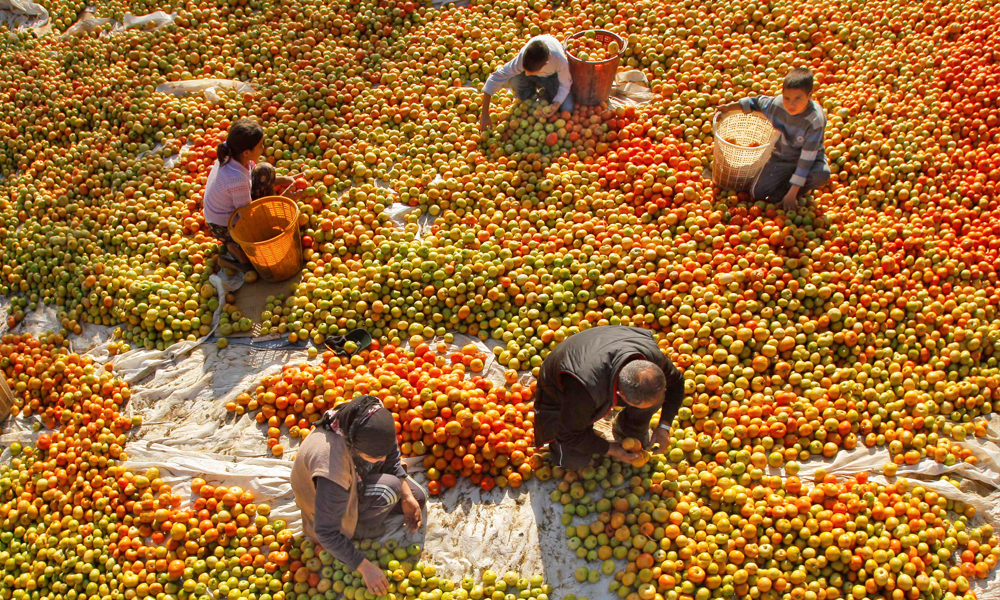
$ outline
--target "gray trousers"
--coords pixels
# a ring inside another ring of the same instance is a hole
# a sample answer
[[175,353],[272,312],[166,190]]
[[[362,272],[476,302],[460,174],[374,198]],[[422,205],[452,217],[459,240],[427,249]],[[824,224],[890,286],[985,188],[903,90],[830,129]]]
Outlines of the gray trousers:
[[[402,481],[399,477],[389,474],[374,473],[365,477],[363,492],[359,499],[358,513],[360,522],[368,524],[375,523],[380,523],[391,513],[401,513],[402,487]],[[427,494],[419,484],[409,476],[406,476],[407,484],[415,499],[423,506],[426,502]]]
[[[521,101],[530,99],[538,89],[543,89],[545,98],[549,103],[553,100],[559,89],[559,83],[558,74],[554,74],[546,77],[526,75],[522,73],[514,76],[508,81],[508,85]],[[572,112],[574,105],[572,90],[562,103],[560,109],[568,112]]]
[[[767,200],[775,203],[780,202],[791,186],[789,181],[794,174],[797,167],[797,161],[792,161],[778,157],[772,155],[751,186],[750,195],[755,200]],[[809,191],[824,185],[831,177],[831,173],[825,153],[824,151],[814,163],[799,193],[799,198]]]

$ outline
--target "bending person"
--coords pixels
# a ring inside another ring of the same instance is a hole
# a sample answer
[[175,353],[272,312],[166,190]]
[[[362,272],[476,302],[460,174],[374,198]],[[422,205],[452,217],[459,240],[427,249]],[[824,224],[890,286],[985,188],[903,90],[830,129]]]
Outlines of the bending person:
[[[590,465],[593,454],[606,454],[623,461],[633,461],[639,454],[624,450],[620,441],[628,437],[639,439],[644,449],[658,444],[663,448],[669,440],[669,428],[681,405],[684,392],[683,375],[659,349],[651,332],[641,328],[618,326],[600,326],[576,333],[559,344],[544,361],[539,373],[535,406],[535,441],[538,448],[547,443],[555,463],[571,471]],[[616,406],[624,407],[613,422],[614,443],[607,441],[593,429],[593,424],[605,417]],[[651,436],[650,419],[662,408],[660,424]]]
[[378,537],[384,532],[384,519],[391,513],[402,513],[411,530],[421,527],[421,512],[427,496],[420,486],[408,476],[400,460],[394,418],[377,397],[364,395],[328,411],[302,443],[294,460],[291,476],[292,489],[302,514],[304,532],[351,569],[360,571],[370,592],[381,596],[388,591],[388,582],[381,568],[366,559],[364,554],[353,545],[351,539]]

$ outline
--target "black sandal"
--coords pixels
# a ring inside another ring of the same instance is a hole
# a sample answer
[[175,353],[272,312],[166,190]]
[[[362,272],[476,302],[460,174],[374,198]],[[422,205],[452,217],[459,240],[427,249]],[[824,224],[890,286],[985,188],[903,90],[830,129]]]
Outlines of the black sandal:
[[[325,339],[323,343],[328,349],[339,356],[348,358],[370,347],[372,341],[372,337],[365,329],[355,329],[343,336],[339,335],[330,336]],[[348,341],[357,343],[357,349],[352,352],[346,350],[345,346]]]

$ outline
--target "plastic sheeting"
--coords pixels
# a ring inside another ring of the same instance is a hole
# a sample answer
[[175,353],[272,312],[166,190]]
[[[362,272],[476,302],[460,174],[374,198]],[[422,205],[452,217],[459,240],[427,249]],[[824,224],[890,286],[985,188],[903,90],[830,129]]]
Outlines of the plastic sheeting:
[[176,15],[163,12],[164,11],[157,11],[146,15],[140,16],[129,14],[124,15],[121,29],[125,30],[132,29],[144,29],[148,30],[161,28],[171,23],[176,19]]
[[652,102],[660,97],[652,92],[645,74],[637,69],[627,71],[620,71],[616,75],[609,100],[611,106],[636,106]]
[[221,90],[235,90],[241,93],[255,93],[255,88],[250,84],[236,80],[218,79],[198,79],[163,83],[157,86],[156,92],[166,93],[181,96],[193,93],[203,93],[206,99],[213,104],[217,103],[220,99],[217,92]]
[[[135,350],[113,358],[106,351],[111,328],[87,325],[82,336],[72,336],[73,351],[86,352],[100,362],[112,360],[115,372],[129,382],[134,394],[127,408],[144,419],[129,442],[127,466],[138,472],[156,466],[167,483],[184,496],[193,477],[203,477],[214,485],[237,485],[254,492],[257,501],[270,504],[274,518],[284,519],[294,533],[301,530],[300,519],[288,477],[297,442],[284,437],[285,458],[270,457],[263,427],[250,415],[236,416],[225,411],[225,403],[243,392],[252,392],[263,376],[280,371],[283,365],[309,361],[306,348],[265,348],[236,344],[219,351],[208,336],[197,342],[181,342],[164,351]],[[391,517],[384,539],[423,543],[426,552],[420,559],[438,566],[440,574],[455,579],[487,569],[502,573],[509,570],[527,574],[543,574],[562,596],[571,593],[592,598],[608,597],[608,576],[595,584],[577,582],[573,572],[584,563],[568,549],[561,519],[562,507],[548,500],[555,483],[531,480],[519,489],[495,489],[487,493],[465,480],[429,501],[422,531],[407,533],[401,516]],[[900,466],[897,475],[977,508],[977,521],[987,520],[1000,529],[1000,420],[993,418],[989,438],[960,442],[977,456],[978,463],[947,466],[927,459],[914,466]],[[886,482],[880,473],[890,458],[887,450],[860,447],[826,460],[813,459],[802,464],[798,475],[808,484],[818,469],[843,476],[869,471],[875,480]],[[7,419],[0,444],[6,448],[12,441],[33,442],[37,417]],[[55,326],[55,311],[44,309],[30,314],[16,329],[40,334]],[[456,336],[453,349],[471,342],[488,353],[483,376],[502,384],[503,373],[486,344],[475,338]],[[980,600],[1000,600],[1000,574],[995,570],[988,579],[972,582]],[[225,278],[215,275],[212,281],[220,294],[234,290],[242,281],[240,277]],[[419,458],[407,460],[416,478],[423,483]],[[939,478],[946,474],[962,480],[960,489]],[[772,474],[784,474],[782,469],[771,469]],[[7,451],[0,458],[1,463],[9,459]],[[609,427],[597,427],[607,435]]]
[[59,38],[64,39],[86,34],[102,28],[105,25],[114,23],[113,19],[105,18],[99,18],[95,17],[90,14],[85,14],[84,16],[65,31]]
[[[132,361],[116,361],[116,370],[128,379],[139,376],[133,387],[133,408],[145,420],[137,442],[129,443],[130,467],[143,468],[154,466],[170,470],[170,484],[181,488],[194,477],[203,477],[213,483],[249,488],[270,503],[276,515],[286,520],[293,532],[300,532],[299,517],[287,477],[298,441],[282,437],[286,452],[283,459],[269,457],[263,428],[249,414],[238,418],[225,411],[224,404],[244,391],[251,392],[263,376],[280,371],[282,365],[308,361],[305,349],[263,350],[234,345],[222,351],[203,345],[168,365],[159,363],[151,375],[143,366],[155,365],[153,353],[136,353]],[[457,578],[489,568],[499,573],[512,570],[527,574],[540,573],[563,594],[571,593],[592,598],[607,597],[607,576],[596,584],[577,582],[573,572],[584,563],[568,548],[561,520],[562,508],[548,500],[554,483],[531,480],[519,489],[496,489],[485,493],[465,480],[428,503],[424,529],[412,535],[405,530],[401,516],[392,519],[383,538],[424,544],[424,561],[437,565],[442,576]],[[926,460],[915,466],[900,466],[899,477],[907,477],[944,495],[976,507],[981,517],[1000,527],[1000,450],[995,441],[972,440],[961,443],[979,456],[979,464],[949,466]],[[832,460],[811,460],[802,465],[799,475],[808,484],[818,468],[844,477],[866,471],[877,475],[890,458],[886,449],[858,448],[840,453]],[[975,582],[980,600],[1000,600],[997,573],[988,580]],[[482,375],[500,384],[503,380],[503,370],[490,353]],[[963,478],[968,484],[961,490],[939,479],[944,473]],[[452,349],[471,342],[486,351],[489,346],[477,339],[457,335]],[[411,473],[423,483],[419,458],[409,460]],[[994,433],[1000,432],[999,422],[993,420]],[[782,469],[772,469],[772,474],[783,474]],[[607,436],[610,427],[599,427]]]
[[11,29],[29,28],[35,31],[36,35],[42,36],[50,30],[49,21],[49,13],[43,6],[30,0],[0,0],[0,23],[5,23]]

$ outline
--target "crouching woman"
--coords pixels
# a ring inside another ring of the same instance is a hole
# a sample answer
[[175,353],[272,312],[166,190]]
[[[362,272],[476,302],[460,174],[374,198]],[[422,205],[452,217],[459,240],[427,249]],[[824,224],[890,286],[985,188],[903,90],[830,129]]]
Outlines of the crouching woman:
[[384,532],[384,520],[390,513],[402,513],[409,528],[416,531],[421,525],[426,493],[405,471],[397,443],[394,419],[378,398],[365,394],[328,411],[301,444],[294,461],[291,476],[292,489],[302,514],[304,532],[351,569],[360,571],[370,592],[379,596],[388,592],[388,582],[381,568],[366,559],[364,553],[355,548],[351,540],[378,537]]

